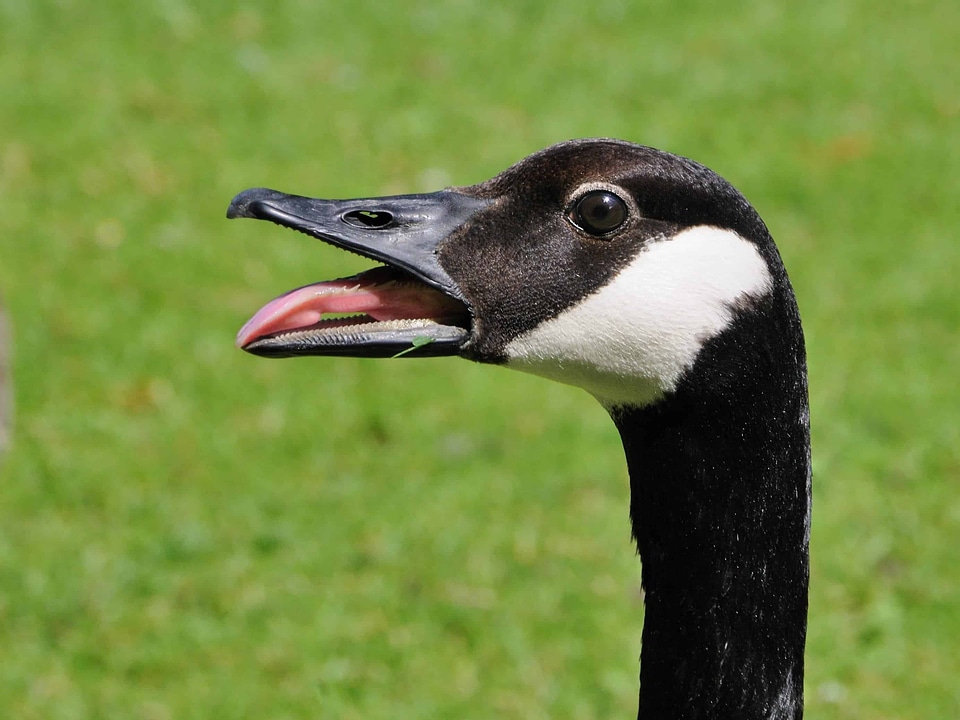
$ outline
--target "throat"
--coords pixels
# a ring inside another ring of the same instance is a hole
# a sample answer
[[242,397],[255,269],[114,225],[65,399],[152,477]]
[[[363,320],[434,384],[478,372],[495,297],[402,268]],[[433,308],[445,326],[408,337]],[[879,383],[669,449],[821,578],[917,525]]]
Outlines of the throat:
[[789,388],[787,407],[766,407],[764,394],[734,403],[680,386],[677,392],[653,406],[615,410],[612,414],[622,437],[631,479],[631,520],[642,563],[645,609],[641,656],[640,718],[691,718],[798,719],[802,717],[803,656],[806,630],[809,520],[809,439],[805,384],[801,369]]

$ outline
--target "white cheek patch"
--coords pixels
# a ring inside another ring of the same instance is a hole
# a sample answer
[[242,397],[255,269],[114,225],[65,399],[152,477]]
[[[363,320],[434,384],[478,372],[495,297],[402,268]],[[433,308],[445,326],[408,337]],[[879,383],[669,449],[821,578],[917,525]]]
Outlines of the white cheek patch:
[[586,389],[607,407],[627,404],[646,405],[674,388],[683,373],[692,366],[705,343],[723,331],[734,319],[734,304],[747,298],[758,298],[772,290],[770,271],[755,245],[732,231],[700,225],[664,240],[652,242],[609,283],[574,306],[506,345],[507,366]]

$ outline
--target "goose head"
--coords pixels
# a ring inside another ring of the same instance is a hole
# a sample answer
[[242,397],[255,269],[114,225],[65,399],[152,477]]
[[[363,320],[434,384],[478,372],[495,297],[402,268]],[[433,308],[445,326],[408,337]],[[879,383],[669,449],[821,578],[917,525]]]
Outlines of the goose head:
[[671,391],[694,364],[701,347],[731,324],[737,315],[769,294],[786,280],[776,250],[759,216],[730,184],[698,163],[661,151],[616,140],[597,139],[565,142],[530,156],[487,182],[428,194],[345,200],[320,200],[263,189],[246,190],[232,201],[227,216],[269,220],[385,264],[353,277],[312,284],[281,296],[258,312],[237,336],[240,348],[261,356],[348,355],[372,357],[458,355],[475,361],[502,364],[586,389],[608,407],[646,405]]

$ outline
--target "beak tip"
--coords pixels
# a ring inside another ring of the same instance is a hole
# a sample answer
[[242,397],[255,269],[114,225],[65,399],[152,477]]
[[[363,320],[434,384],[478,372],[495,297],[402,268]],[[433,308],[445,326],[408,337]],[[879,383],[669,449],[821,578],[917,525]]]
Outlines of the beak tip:
[[254,206],[273,197],[281,194],[267,188],[252,188],[243,191],[234,197],[230,203],[226,212],[227,219],[244,218],[254,218],[258,217],[254,211]]

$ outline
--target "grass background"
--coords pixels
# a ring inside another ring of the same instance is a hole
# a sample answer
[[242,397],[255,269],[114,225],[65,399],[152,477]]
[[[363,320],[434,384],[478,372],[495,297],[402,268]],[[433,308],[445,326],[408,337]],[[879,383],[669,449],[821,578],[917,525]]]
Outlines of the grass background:
[[367,263],[268,225],[223,221],[232,194],[254,184],[334,198],[425,190],[480,181],[536,149],[572,136],[618,136],[695,157],[735,182],[756,205],[778,239],[797,289],[809,339],[816,479],[807,689],[809,718],[944,718],[960,716],[960,564],[958,392],[960,107],[956,54],[960,7],[953,0],[687,3],[567,2],[248,2],[0,0],[0,290],[14,329],[15,439],[0,468],[0,714],[10,718],[600,718],[633,716],[642,610],[638,566],[629,541],[626,476],[614,427],[584,392],[462,361],[259,360],[232,349],[233,332],[263,301],[295,285],[362,269]]

